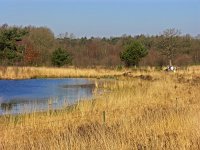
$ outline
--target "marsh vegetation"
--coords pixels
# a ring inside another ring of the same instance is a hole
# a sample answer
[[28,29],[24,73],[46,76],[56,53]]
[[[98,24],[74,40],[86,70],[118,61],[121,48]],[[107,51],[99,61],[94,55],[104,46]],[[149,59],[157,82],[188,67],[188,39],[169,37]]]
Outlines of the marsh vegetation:
[[[5,115],[0,117],[0,149],[88,149],[164,149],[200,149],[200,130],[199,126],[200,110],[199,108],[200,100],[199,88],[200,84],[199,67],[191,67],[186,70],[180,70],[175,73],[168,73],[160,71],[150,70],[147,71],[131,70],[128,75],[125,74],[117,77],[113,82],[105,82],[101,86],[106,90],[111,91],[96,96],[93,100],[83,101],[59,111],[53,111],[51,110],[41,113],[36,112],[22,115]],[[111,75],[120,73],[113,71],[107,71]]]

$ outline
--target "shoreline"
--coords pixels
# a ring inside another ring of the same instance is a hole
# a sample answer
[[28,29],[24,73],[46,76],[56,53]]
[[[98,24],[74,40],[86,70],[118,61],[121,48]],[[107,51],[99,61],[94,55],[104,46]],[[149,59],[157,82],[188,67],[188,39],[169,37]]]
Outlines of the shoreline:
[[72,67],[67,68],[63,68],[43,67],[12,67],[8,66],[10,67],[0,67],[0,80],[12,80],[29,79],[48,78],[106,78],[119,76],[123,75],[123,71],[120,71],[116,69],[112,69],[94,68],[96,69],[88,68],[70,68]]

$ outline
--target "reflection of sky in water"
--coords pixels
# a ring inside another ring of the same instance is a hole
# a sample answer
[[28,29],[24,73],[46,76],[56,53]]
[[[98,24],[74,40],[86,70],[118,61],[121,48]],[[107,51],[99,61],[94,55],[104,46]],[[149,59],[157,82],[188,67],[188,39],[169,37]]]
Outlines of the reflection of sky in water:
[[81,85],[92,84],[92,82],[88,80],[84,79],[74,79],[70,78],[72,79],[43,79],[21,80],[0,80],[0,103],[1,105],[0,110],[0,114],[6,110],[4,109],[8,109],[13,113],[19,113],[23,111],[45,110],[49,108],[49,107],[54,108],[59,108],[63,107],[64,104],[71,104],[80,99],[86,98],[90,98],[92,95],[92,87],[88,86],[74,86],[66,87],[66,85]]

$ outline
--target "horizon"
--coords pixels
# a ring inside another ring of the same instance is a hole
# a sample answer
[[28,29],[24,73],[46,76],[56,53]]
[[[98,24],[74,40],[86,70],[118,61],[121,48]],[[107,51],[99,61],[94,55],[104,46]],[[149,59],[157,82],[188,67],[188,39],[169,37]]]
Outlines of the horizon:
[[103,1],[97,0],[78,0],[74,1],[70,0],[41,0],[43,1],[35,0],[28,1],[22,0],[2,0],[2,3],[0,7],[0,13],[3,14],[0,18],[0,24],[8,23],[8,25],[25,26],[47,27],[52,30],[56,38],[60,34],[69,33],[73,33],[76,38],[87,37],[87,38],[94,37],[106,38],[113,37],[119,37],[126,34],[132,36],[144,34],[152,36],[161,34],[165,29],[174,28],[180,30],[183,35],[188,34],[194,37],[200,34],[200,20],[198,16],[200,13],[200,3],[196,0],[177,0],[171,1],[164,0],[160,1],[156,0],[140,0],[142,1],[134,0],[124,0],[126,1],[118,0],[114,1],[114,0]]

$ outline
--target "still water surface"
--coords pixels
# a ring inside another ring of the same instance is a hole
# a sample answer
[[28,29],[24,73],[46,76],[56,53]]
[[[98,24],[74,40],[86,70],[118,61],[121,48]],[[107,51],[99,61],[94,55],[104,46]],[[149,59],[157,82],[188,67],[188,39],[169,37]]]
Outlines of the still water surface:
[[36,111],[42,111],[50,109],[57,109],[62,108],[68,104],[72,104],[81,99],[91,98],[94,85],[92,81],[85,79],[79,79],[70,78],[66,79],[40,79],[18,80],[0,80],[0,114],[10,113],[13,114],[18,113],[22,113]]

